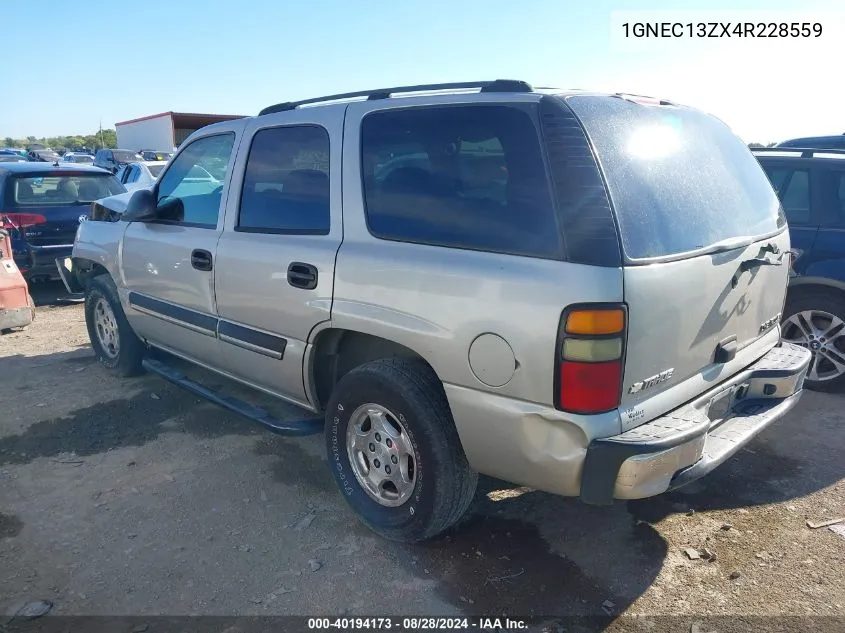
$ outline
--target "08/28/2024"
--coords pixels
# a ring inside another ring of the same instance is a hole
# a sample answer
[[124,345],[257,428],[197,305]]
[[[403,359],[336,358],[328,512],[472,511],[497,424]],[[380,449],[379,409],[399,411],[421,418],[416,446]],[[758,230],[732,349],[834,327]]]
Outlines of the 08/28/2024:
[[343,618],[308,618],[308,630],[329,630],[333,629],[346,630],[396,630],[400,631],[469,629],[478,627],[467,618],[421,617],[407,617],[401,618],[379,617]]

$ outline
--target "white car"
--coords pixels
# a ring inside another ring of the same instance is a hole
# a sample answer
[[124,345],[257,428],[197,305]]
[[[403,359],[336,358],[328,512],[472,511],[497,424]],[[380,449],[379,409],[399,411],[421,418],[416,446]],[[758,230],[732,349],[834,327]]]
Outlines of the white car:
[[93,156],[86,153],[68,152],[62,157],[61,161],[66,163],[85,164],[92,165],[94,160]]
[[120,182],[125,186],[128,191],[133,191],[139,188],[150,186],[155,183],[163,168],[167,165],[167,161],[140,161],[128,163],[120,167],[115,175]]

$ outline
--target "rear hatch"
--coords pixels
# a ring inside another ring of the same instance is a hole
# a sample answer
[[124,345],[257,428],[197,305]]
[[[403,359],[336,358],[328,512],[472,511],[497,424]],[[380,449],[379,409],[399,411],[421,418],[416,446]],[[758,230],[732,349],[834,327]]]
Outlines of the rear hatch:
[[37,223],[24,227],[16,237],[33,246],[45,247],[72,244],[79,223],[87,219],[91,204],[95,200],[125,191],[122,185],[110,174],[97,172],[67,171],[57,170],[43,173],[11,175],[7,181],[3,210],[14,218],[16,214],[26,214],[27,223],[31,223],[33,217],[40,217]]
[[667,412],[726,379],[757,359],[779,341],[779,319],[784,303],[789,265],[789,238],[781,206],[765,174],[745,144],[717,119],[692,109],[622,97],[582,95],[566,98],[566,102],[581,122],[602,171],[615,216],[623,253],[624,299],[628,309],[627,340],[620,409],[624,428],[635,426]]

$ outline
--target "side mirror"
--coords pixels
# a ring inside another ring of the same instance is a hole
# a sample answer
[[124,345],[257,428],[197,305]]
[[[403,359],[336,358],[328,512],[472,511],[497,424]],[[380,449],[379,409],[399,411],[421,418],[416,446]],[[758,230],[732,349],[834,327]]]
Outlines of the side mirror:
[[138,189],[133,193],[128,202],[125,210],[122,216],[123,220],[129,222],[145,222],[157,219],[158,213],[155,195],[151,189]]

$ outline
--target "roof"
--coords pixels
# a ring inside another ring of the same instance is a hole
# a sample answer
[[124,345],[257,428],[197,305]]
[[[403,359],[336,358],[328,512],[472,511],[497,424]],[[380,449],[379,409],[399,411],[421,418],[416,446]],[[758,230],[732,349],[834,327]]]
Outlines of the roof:
[[82,164],[63,164],[57,167],[53,163],[45,162],[15,162],[13,163],[0,163],[0,173],[6,173],[25,174],[29,173],[36,174],[48,174],[52,172],[61,172],[66,174],[70,172],[79,173],[109,173],[108,171],[100,168]]
[[165,112],[127,120],[115,123],[116,126],[131,124],[163,117],[180,118],[210,119],[219,120],[225,120],[241,118],[245,118],[244,115],[212,114],[206,113],[187,113],[171,111]]
[[826,135],[794,138],[785,140],[779,143],[778,146],[783,146],[784,143],[816,142],[819,141],[844,141],[843,137],[845,134],[835,134],[833,135]]

